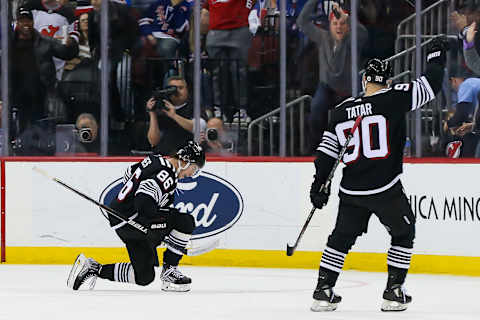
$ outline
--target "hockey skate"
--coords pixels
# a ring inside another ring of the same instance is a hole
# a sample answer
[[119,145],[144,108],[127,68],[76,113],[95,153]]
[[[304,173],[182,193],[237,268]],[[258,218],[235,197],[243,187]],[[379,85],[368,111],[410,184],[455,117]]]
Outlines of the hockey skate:
[[182,274],[178,269],[177,266],[173,266],[165,264],[164,263],[161,275],[162,285],[162,291],[168,291],[185,292],[190,291],[191,280],[192,279]]
[[314,292],[313,297],[314,301],[311,307],[311,311],[318,312],[329,311],[333,311],[337,309],[337,304],[341,302],[342,298],[334,293],[333,288],[326,285],[321,286],[321,287],[317,285],[317,287]]
[[384,290],[383,296],[384,300],[381,307],[381,311],[387,312],[392,311],[403,311],[407,309],[408,305],[412,300],[412,296],[408,295],[402,285],[396,284]]
[[96,281],[98,275],[101,269],[102,265],[97,262],[91,258],[86,258],[81,252],[77,257],[73,265],[68,278],[67,282],[67,286],[73,290],[77,290],[84,284],[88,284],[88,289],[91,290],[94,288]]

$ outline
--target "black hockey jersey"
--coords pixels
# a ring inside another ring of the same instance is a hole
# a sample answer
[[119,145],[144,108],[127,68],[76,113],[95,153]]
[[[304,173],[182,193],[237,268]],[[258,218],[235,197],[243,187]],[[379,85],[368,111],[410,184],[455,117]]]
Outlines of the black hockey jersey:
[[[157,207],[155,211],[162,208],[167,208],[174,202],[174,193],[176,189],[178,180],[178,175],[177,171],[171,163],[165,158],[160,155],[150,155],[141,161],[128,167],[123,178],[124,185],[110,205],[113,209],[117,211],[126,219],[135,219],[142,222],[149,219],[149,217],[138,217],[138,213],[135,208],[135,198],[140,194],[145,195],[152,198]],[[121,221],[110,217],[112,227],[117,225]]]
[[440,88],[443,71],[434,66],[426,75],[409,83],[394,84],[391,88],[379,90],[375,94],[364,97],[350,98],[344,101],[333,110],[331,120],[327,129],[323,135],[322,140],[317,149],[319,156],[315,161],[317,168],[317,177],[319,173],[319,167],[324,166],[322,176],[326,179],[326,173],[333,165],[334,160],[338,158],[341,148],[346,142],[347,137],[358,116],[363,116],[360,124],[355,131],[342,160],[345,165],[340,186],[340,190],[344,193],[354,195],[366,195],[378,193],[387,190],[398,182],[402,172],[403,152],[406,136],[406,125],[405,116],[406,112],[416,110],[435,98],[436,93]]

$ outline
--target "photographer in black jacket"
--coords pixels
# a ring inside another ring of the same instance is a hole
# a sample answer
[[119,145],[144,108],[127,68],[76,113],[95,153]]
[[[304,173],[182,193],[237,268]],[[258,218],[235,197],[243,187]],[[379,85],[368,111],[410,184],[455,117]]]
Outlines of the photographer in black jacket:
[[[147,138],[155,153],[159,153],[164,155],[168,155],[174,152],[180,147],[186,144],[186,142],[193,139],[194,126],[193,113],[193,106],[190,102],[187,84],[185,78],[178,76],[173,76],[167,79],[167,88],[163,90],[157,90],[147,102],[146,107],[150,119]],[[201,132],[206,126],[205,120],[201,119]],[[171,89],[176,87],[176,91]]]

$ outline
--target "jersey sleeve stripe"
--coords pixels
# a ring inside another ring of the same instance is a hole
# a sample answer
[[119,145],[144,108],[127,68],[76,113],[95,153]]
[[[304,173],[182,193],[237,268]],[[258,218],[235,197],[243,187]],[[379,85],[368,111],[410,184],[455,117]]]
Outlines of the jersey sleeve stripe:
[[334,134],[328,131],[324,131],[322,138],[322,140],[317,149],[317,151],[323,152],[328,155],[334,158],[337,158],[339,153],[338,142],[337,136]]
[[324,131],[322,138],[329,138],[334,141],[338,141],[337,136],[334,134],[328,131]]
[[414,81],[413,80],[412,97],[412,111],[417,109],[435,98],[435,95],[427,79],[423,75],[422,77]]
[[316,151],[320,151],[328,155],[333,158],[338,158],[338,152],[334,152],[328,149],[323,147],[320,147],[316,149],[318,150]]
[[171,165],[170,161],[164,159],[165,164],[168,168],[172,168],[172,163]]
[[140,182],[139,186],[135,194],[136,195],[139,193],[143,193],[152,197],[155,201],[157,204],[160,200],[162,195],[162,192],[159,186],[155,180],[151,179],[147,179]]
[[335,144],[331,142],[327,141],[324,141],[320,144],[323,146],[328,147],[333,150],[338,151],[338,144]]
[[330,145],[335,148],[338,148],[338,142],[335,140],[330,139],[332,138],[324,137],[321,142],[320,144],[326,144]]
[[163,157],[159,157],[159,160],[162,166],[166,166],[166,162]]
[[130,179],[132,174],[131,169],[132,169],[130,165],[126,170],[124,174],[123,181],[122,181],[124,184]]
[[322,143],[322,145],[321,143],[317,149],[319,152],[321,148],[322,149],[326,149],[330,151],[338,154],[339,152],[338,148],[334,147],[331,146],[331,145],[324,143]]
[[422,105],[428,102],[428,95],[427,91],[424,86],[422,86],[420,87],[422,99]]
[[427,89],[429,97],[431,97],[430,101],[431,99],[432,101],[435,97],[435,94],[428,81],[426,77],[424,76],[421,77],[422,80],[425,84],[425,88]]
[[146,194],[150,196],[157,202],[158,202],[157,194],[155,190],[156,189],[149,188],[151,187],[144,186],[143,189],[140,190],[139,188],[135,194],[142,193]]

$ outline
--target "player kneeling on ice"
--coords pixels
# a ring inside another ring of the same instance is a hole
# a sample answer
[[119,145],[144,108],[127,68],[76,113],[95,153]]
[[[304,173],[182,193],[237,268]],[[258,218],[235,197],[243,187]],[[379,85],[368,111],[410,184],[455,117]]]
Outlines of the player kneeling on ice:
[[316,172],[310,191],[310,198],[315,208],[322,208],[327,202],[331,188],[322,188],[339,155],[339,151],[346,141],[346,135],[354,125],[356,117],[362,117],[359,125],[353,134],[349,147],[341,159],[345,165],[340,185],[338,213],[334,229],[330,235],[321,259],[317,285],[314,291],[311,311],[333,311],[341,301],[341,297],[335,294],[333,290],[344,263],[345,258],[358,237],[367,232],[368,222],[373,212],[387,229],[391,237],[391,246],[387,254],[388,277],[386,288],[383,293],[382,311],[403,311],[412,300],[411,296],[406,294],[403,286],[410,264],[415,234],[415,217],[404,193],[400,178],[402,172],[403,150],[406,139],[405,113],[419,108],[434,99],[437,92],[441,89],[448,44],[445,39],[434,38],[427,48],[427,61],[425,75],[411,82],[396,84],[389,88],[387,81],[391,74],[391,69],[388,62],[375,59],[369,61],[362,79],[365,89],[365,96],[347,99],[334,109],[328,129],[324,132],[315,162]]
[[[163,268],[161,274],[162,290],[169,291],[190,291],[191,279],[180,272],[177,268],[196,225],[193,216],[180,212],[173,207],[174,193],[177,186],[177,180],[195,175],[205,164],[205,154],[201,147],[193,141],[189,141],[187,145],[180,149],[171,158],[160,155],[150,155],[141,161],[129,167],[124,176],[124,186],[109,206],[126,220],[121,220],[109,213],[109,220],[112,227],[126,246],[130,259],[129,263],[100,264],[91,258],[86,258],[82,253],[78,256],[71,270],[67,283],[73,290],[77,290],[83,285],[89,283],[90,289],[94,287],[97,277],[119,282],[128,282],[144,286],[150,284],[155,278],[154,266],[159,266],[156,248],[164,241],[167,247],[163,255]],[[137,222],[139,225],[148,226],[144,233],[133,227],[131,222],[127,224],[128,220]]]

